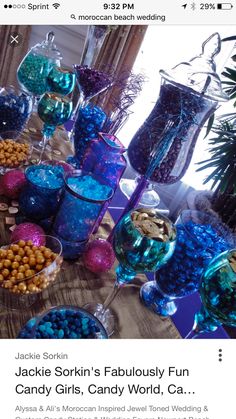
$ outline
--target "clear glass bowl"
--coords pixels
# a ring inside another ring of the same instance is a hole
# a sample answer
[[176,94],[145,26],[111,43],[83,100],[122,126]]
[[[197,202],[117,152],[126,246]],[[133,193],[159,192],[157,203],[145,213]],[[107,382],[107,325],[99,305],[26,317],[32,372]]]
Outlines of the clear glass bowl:
[[12,131],[21,133],[23,130],[31,114],[33,107],[33,100],[32,96],[18,89],[13,86],[7,87],[0,87],[0,136],[3,132]]
[[18,169],[22,167],[27,165],[32,155],[33,149],[31,138],[20,133],[15,131],[6,131],[0,134],[0,174],[3,174],[8,171],[14,169]]
[[65,306],[52,307],[35,317],[30,319],[22,329],[18,335],[18,339],[107,339],[108,335],[99,320],[85,310],[75,306]]
[[[13,310],[22,309],[29,307],[35,303],[44,290],[49,288],[49,286],[55,282],[63,261],[62,255],[62,246],[59,240],[52,236],[45,236],[45,246],[57,254],[54,260],[46,267],[40,271],[25,279],[19,280],[15,283],[10,280],[3,281],[8,283],[8,288],[0,287],[0,303],[6,307]],[[19,243],[19,240],[9,245],[1,247],[2,250],[9,250],[10,246]],[[14,290],[14,285],[19,286],[18,290]],[[3,266],[6,259],[1,259]],[[17,250],[14,254],[14,259],[17,254]],[[28,255],[21,255],[22,258],[26,256]],[[23,261],[24,265],[28,263]],[[28,240],[32,240],[29,236]],[[11,271],[12,273],[12,266]]]

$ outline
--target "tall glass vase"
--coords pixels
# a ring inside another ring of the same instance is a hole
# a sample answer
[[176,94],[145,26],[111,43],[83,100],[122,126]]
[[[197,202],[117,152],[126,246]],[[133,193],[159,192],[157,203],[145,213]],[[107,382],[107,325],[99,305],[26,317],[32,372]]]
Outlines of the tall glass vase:
[[55,236],[60,238],[63,248],[63,257],[70,259],[74,259],[81,255],[85,249],[90,236],[94,229],[96,223],[105,203],[110,200],[113,195],[113,189],[105,184],[104,182],[94,175],[80,171],[76,171],[67,174],[65,178],[65,191],[58,211],[56,215],[52,229]]
[[[221,49],[221,42],[219,34],[215,33],[202,44],[202,53],[193,58],[188,62],[182,62],[169,71],[161,70],[162,82],[159,97],[151,113],[132,139],[128,149],[128,155],[131,166],[140,177],[137,188],[131,198],[132,205],[136,206],[146,187],[152,182],[163,184],[175,183],[183,177],[189,165],[200,132],[203,126],[216,109],[219,102],[228,100],[227,95],[223,92],[221,82],[216,70],[214,59]],[[122,185],[123,191],[126,186],[123,180]],[[126,211],[131,210],[129,205]],[[129,184],[128,178],[125,183]]]
[[102,47],[104,41],[108,32],[107,31],[107,26],[105,25],[89,25],[88,28],[86,37],[83,51],[81,61],[81,65],[85,65],[90,67],[94,66],[94,64]]

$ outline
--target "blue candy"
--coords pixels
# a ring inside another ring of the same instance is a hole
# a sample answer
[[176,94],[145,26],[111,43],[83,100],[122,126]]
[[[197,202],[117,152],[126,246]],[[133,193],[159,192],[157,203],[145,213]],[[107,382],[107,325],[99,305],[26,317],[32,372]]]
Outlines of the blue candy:
[[[102,338],[104,336],[96,322],[92,320],[84,314],[80,312],[73,309],[54,309],[44,317],[43,317],[37,327],[36,318],[31,319],[22,330],[19,334],[19,338],[25,339],[29,338],[44,339],[75,339],[94,338],[99,332]],[[36,333],[32,336],[33,331]],[[35,326],[36,327],[35,332],[34,330]]]
[[8,94],[0,96],[0,133],[10,131],[16,131],[21,132],[23,129],[28,119],[32,109],[32,100],[30,97],[23,93],[18,96],[12,92]]
[[80,109],[75,125],[74,130],[74,134],[73,138],[75,151],[75,157],[76,158],[72,159],[74,164],[79,168],[82,160],[86,151],[87,142],[92,139],[97,138],[98,134],[102,129],[104,123],[106,119],[106,114],[100,108],[95,106],[88,105],[85,107]]
[[229,248],[227,237],[223,238],[219,234],[210,224],[195,224],[192,220],[183,225],[181,224],[177,225],[177,241],[175,251],[169,263],[159,270],[156,274],[156,279],[159,287],[164,294],[175,297],[183,297],[197,290],[198,288],[200,279],[203,272],[213,257],[221,253]]

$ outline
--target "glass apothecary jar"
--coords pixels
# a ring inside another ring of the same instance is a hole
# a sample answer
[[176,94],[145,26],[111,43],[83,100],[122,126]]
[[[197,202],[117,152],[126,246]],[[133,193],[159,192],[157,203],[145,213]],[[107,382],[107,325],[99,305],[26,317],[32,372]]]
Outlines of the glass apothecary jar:
[[128,156],[132,167],[140,176],[146,176],[148,180],[162,184],[173,184],[183,177],[189,165],[200,131],[207,120],[214,112],[218,106],[218,102],[227,101],[229,97],[223,92],[221,81],[217,73],[214,59],[221,49],[221,40],[219,34],[215,33],[202,44],[202,53],[187,62],[183,62],[177,65],[169,71],[160,70],[162,81],[159,96],[150,114],[134,136],[128,148]]
[[47,78],[51,70],[55,66],[60,67],[60,63],[62,59],[61,54],[54,43],[54,32],[49,32],[43,42],[32,47],[20,64],[18,68],[17,73],[18,81],[22,89],[31,94],[35,97],[39,97],[47,91],[48,87],[47,82]]

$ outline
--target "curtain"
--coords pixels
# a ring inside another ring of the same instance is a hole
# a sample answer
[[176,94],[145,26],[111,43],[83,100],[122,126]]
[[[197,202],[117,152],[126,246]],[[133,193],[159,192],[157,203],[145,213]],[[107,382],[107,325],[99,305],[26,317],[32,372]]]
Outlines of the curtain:
[[[119,77],[122,72],[131,70],[133,66],[146,32],[148,26],[138,25],[133,26],[129,25],[122,25],[108,34],[105,40],[95,63],[95,68],[103,70],[110,67],[114,73],[115,77]],[[109,106],[109,101],[116,93],[116,87],[108,90],[102,101],[102,108],[107,112],[111,110]],[[101,103],[98,97],[99,104]],[[97,103],[96,99],[93,101]]]
[[[0,25],[0,86],[6,86],[12,84],[18,86],[16,73],[19,64],[26,53],[28,49],[31,26],[27,26],[7,25]],[[20,34],[21,41],[19,45],[12,46],[10,43],[12,34]]]

